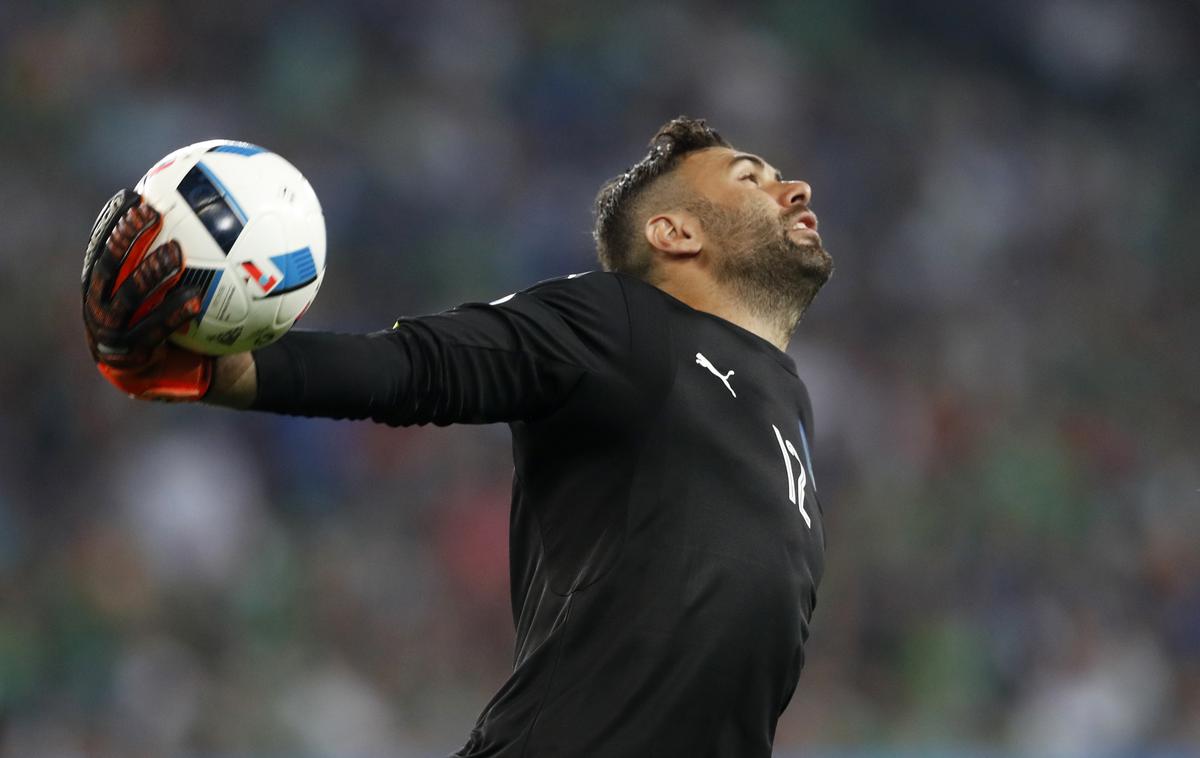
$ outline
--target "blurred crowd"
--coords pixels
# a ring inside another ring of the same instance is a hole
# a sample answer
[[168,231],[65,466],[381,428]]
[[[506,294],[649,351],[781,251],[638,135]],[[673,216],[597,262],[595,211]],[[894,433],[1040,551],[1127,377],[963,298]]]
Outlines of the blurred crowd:
[[440,756],[457,749],[511,663],[513,631],[507,589],[508,433],[504,427],[402,429],[130,402],[95,374],[82,337],[77,274],[91,221],[104,200],[174,148],[209,137],[249,140],[285,155],[309,177],[323,203],[330,237],[327,281],[303,326],[352,332],[390,327],[394,318],[497,297],[541,279],[593,268],[590,206],[599,184],[639,158],[658,124],[680,113],[705,117],[737,145],[808,181],[837,270],[802,324],[791,349],[816,406],[816,459],[828,524],[827,570],[800,688],[778,727],[777,755],[1200,755],[1200,437],[1200,10],[1189,0],[1013,0],[992,4],[939,1],[558,3],[536,0],[155,3],[15,0],[0,4],[0,750],[2,758],[101,756]]

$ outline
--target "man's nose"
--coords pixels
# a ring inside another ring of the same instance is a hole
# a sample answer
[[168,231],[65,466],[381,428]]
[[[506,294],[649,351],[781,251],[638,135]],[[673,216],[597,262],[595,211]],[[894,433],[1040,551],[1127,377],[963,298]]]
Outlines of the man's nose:
[[780,203],[785,207],[790,207],[795,205],[799,205],[807,207],[811,202],[812,192],[811,186],[806,182],[797,180],[783,183],[783,190],[780,196]]

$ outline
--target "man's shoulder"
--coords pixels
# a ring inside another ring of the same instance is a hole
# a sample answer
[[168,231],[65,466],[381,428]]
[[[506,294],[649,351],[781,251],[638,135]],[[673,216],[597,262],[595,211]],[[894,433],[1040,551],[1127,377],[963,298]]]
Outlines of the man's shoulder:
[[544,280],[493,301],[492,305],[513,307],[519,309],[525,304],[544,307],[566,314],[604,314],[607,318],[629,319],[631,294],[634,299],[640,299],[637,294],[641,288],[653,287],[623,274],[604,271],[589,271]]
[[622,286],[619,275],[612,272],[602,271],[586,271],[542,280],[507,297],[511,298],[520,294],[527,294],[542,297],[550,297],[561,294],[570,294],[581,295],[587,293],[593,293],[600,296],[619,294]]
[[626,274],[606,271],[590,271],[545,280],[495,301],[498,307],[523,313],[529,318],[544,322],[548,328],[564,327],[587,344],[606,347],[601,351],[610,355],[614,361],[640,373],[652,370],[660,364],[654,356],[663,357],[669,337],[669,316],[664,311],[664,297],[656,286]]
[[588,271],[545,280],[506,297],[502,301],[521,295],[529,295],[548,303],[587,308],[591,307],[610,312],[615,308],[624,311],[628,318],[639,321],[663,317],[669,298],[657,286],[629,274],[609,271]]

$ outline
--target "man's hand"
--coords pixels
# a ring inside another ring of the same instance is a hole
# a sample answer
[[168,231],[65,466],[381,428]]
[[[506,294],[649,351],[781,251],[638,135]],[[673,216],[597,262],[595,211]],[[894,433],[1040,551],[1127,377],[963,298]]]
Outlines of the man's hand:
[[126,189],[113,196],[98,216],[85,255],[82,277],[83,317],[89,349],[102,375],[121,391],[142,399],[187,401],[203,399],[211,383],[214,359],[167,344],[168,336],[199,314],[202,294],[193,289],[172,289],[183,275],[183,257],[178,243],[172,241],[150,250],[162,223],[161,216],[134,191]]

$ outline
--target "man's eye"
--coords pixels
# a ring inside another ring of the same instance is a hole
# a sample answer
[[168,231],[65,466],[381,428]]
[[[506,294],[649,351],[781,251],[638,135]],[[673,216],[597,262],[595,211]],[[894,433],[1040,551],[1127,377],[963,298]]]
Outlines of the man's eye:
[[756,185],[760,184],[757,175],[749,173],[739,177],[739,181],[743,181],[748,179]]

